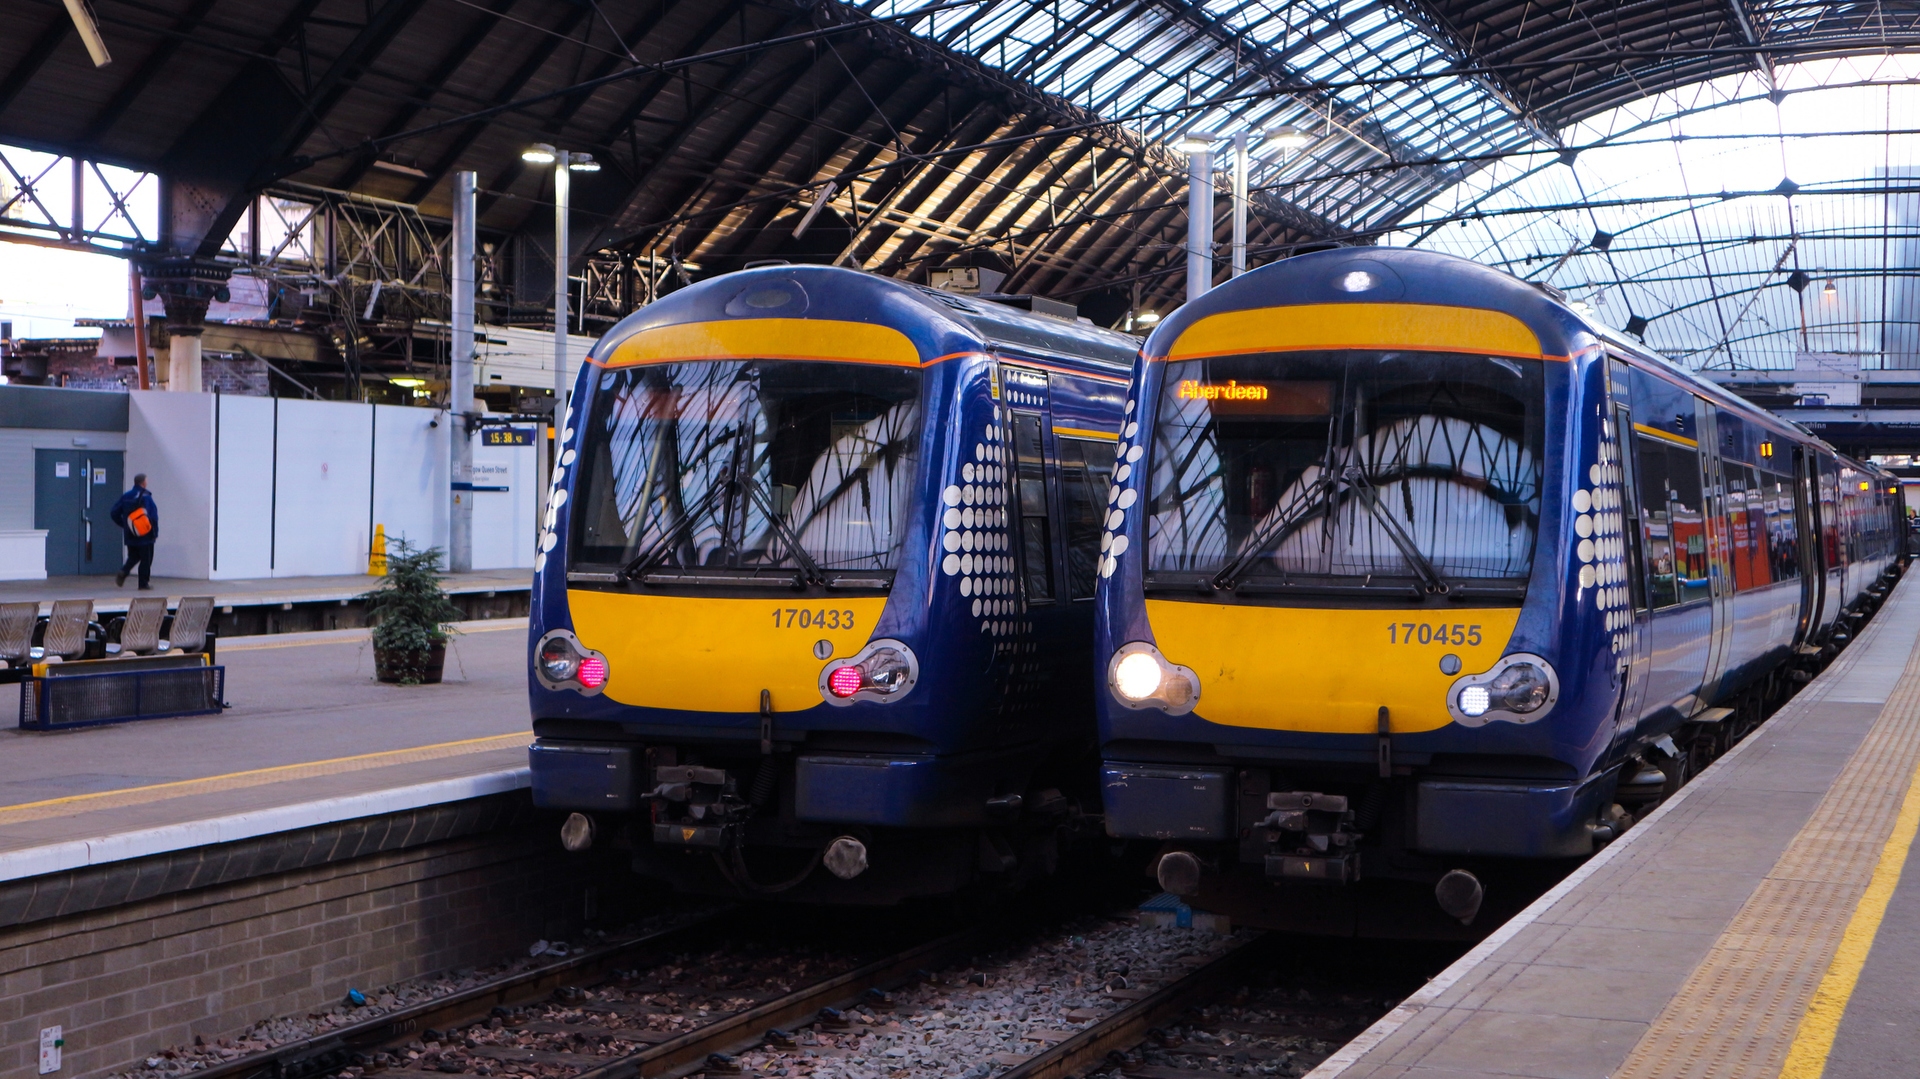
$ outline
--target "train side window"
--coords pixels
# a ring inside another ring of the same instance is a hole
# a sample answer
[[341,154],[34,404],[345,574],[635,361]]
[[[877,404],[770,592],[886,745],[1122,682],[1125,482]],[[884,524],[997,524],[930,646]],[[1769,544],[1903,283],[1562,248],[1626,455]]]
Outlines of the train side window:
[[1016,411],[1013,416],[1016,503],[1019,519],[1021,554],[1026,585],[1026,597],[1029,603],[1051,601],[1054,595],[1051,522],[1048,510],[1045,467],[1044,432],[1041,415]]
[[1699,454],[1693,447],[1667,445],[1671,541],[1674,563],[1674,574],[1679,603],[1684,604],[1710,598],[1710,586],[1703,497]]
[[1762,471],[1762,489],[1768,544],[1767,551],[1771,578],[1777,582],[1800,577],[1798,530],[1793,483],[1790,475]]
[[1669,466],[1665,443],[1652,437],[1638,436],[1632,440],[1635,447],[1636,477],[1643,534],[1643,560],[1646,572],[1647,606],[1656,610],[1678,603],[1670,505]]
[[1069,598],[1076,600],[1089,599],[1094,595],[1100,551],[1100,538],[1105,530],[1105,518],[1108,512],[1108,494],[1115,465],[1116,443],[1069,437],[1057,437],[1064,510]]

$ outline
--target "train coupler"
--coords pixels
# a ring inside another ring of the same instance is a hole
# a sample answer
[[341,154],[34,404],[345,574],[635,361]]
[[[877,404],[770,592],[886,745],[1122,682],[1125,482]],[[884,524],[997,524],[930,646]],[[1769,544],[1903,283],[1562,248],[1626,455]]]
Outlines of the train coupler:
[[1353,849],[1361,837],[1354,827],[1355,815],[1346,796],[1303,791],[1270,792],[1266,798],[1270,813],[1263,823],[1269,838],[1269,851],[1263,860],[1266,876],[1285,879],[1317,880],[1344,883],[1359,879],[1360,865],[1359,851]]

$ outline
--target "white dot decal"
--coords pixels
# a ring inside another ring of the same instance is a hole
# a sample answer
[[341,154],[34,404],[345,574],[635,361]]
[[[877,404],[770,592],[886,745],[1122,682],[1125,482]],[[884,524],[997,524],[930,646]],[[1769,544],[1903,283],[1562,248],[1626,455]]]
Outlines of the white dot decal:
[[1109,531],[1102,534],[1100,545],[1100,551],[1105,552],[1111,547],[1113,540],[1113,534]]
[[1138,425],[1137,421],[1130,421],[1126,426],[1123,433],[1124,437],[1131,440],[1138,432]]
[[1128,480],[1132,472],[1132,466],[1129,464],[1122,464],[1115,473],[1115,480],[1123,483]]
[[1133,490],[1129,489],[1122,494],[1118,501],[1119,507],[1123,510],[1131,507],[1137,500],[1137,493]]
[[543,534],[540,544],[540,548],[543,553],[552,550],[557,543],[557,534],[551,531],[548,531]]
[[1577,549],[1577,556],[1582,563],[1592,562],[1594,557],[1594,545],[1592,541],[1584,539],[1579,542]]
[[943,572],[948,576],[955,576],[961,571],[961,556],[957,554],[949,554],[943,559],[942,566]]
[[1111,547],[1111,555],[1116,558],[1125,553],[1127,549],[1129,541],[1129,537],[1123,534],[1114,537]]
[[974,527],[978,518],[975,508],[969,506],[960,511],[960,526],[964,528],[970,529]]
[[1585,588],[1593,587],[1595,580],[1595,571],[1593,566],[1589,565],[1583,565],[1579,571],[1579,579],[1580,587]]
[[546,560],[546,556],[543,552],[536,555],[534,563],[534,571],[537,573],[543,572]]
[[1582,537],[1592,536],[1593,532],[1593,519],[1588,514],[1580,514],[1575,518],[1574,527],[1576,534]]
[[1578,513],[1586,513],[1592,506],[1592,498],[1589,492],[1583,488],[1575,491],[1572,497],[1572,507]]
[[962,478],[966,481],[970,483],[976,478],[975,473],[975,465],[971,462],[963,463],[962,474]]
[[571,466],[576,459],[576,451],[572,449],[568,449],[561,455],[560,464],[563,466]]
[[1136,401],[1132,399],[1128,399],[1125,404],[1124,411],[1125,414],[1130,415],[1134,410],[1136,406]]
[[974,599],[971,606],[972,613],[974,617],[981,617],[983,606],[983,601],[979,599]]
[[966,505],[971,506],[978,502],[976,488],[971,484],[967,484],[962,489],[962,500]]
[[974,556],[969,553],[961,555],[960,567],[963,574],[970,575],[974,572],[975,563]]
[[962,511],[957,508],[948,508],[942,518],[944,526],[950,529],[960,527],[963,519]]
[[950,485],[944,489],[942,496],[943,502],[949,506],[958,506],[962,499],[962,490],[956,485]]
[[963,577],[960,582],[959,586],[960,594],[964,597],[974,593],[972,577]]
[[949,531],[945,533],[942,541],[942,545],[945,550],[951,552],[955,552],[959,550],[961,545],[961,540],[960,533],[956,531]]

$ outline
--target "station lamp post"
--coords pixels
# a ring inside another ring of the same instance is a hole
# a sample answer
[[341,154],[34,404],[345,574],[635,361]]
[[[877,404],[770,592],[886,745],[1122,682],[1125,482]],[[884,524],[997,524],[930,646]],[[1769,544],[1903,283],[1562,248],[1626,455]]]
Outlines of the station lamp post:
[[[1210,289],[1212,272],[1212,148],[1222,137],[1210,132],[1193,131],[1182,136],[1174,146],[1189,157],[1188,301],[1196,299]],[[1311,135],[1289,125],[1260,132],[1243,130],[1231,136],[1234,155],[1233,190],[1232,275],[1237,277],[1247,269],[1246,253],[1252,142],[1255,137],[1288,156],[1311,141]]]
[[550,164],[554,166],[555,209],[554,387],[554,424],[559,425],[563,419],[568,387],[566,371],[568,353],[567,328],[570,295],[569,274],[569,255],[570,173],[575,172],[596,172],[600,167],[591,154],[558,149],[549,144],[539,143],[522,152],[522,159],[533,164]]

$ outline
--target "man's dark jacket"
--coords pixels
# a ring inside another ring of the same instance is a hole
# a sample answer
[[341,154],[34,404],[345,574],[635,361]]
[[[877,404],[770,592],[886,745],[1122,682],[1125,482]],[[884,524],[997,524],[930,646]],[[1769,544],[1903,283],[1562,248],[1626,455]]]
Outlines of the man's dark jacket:
[[[148,489],[136,486],[126,492],[117,500],[110,513],[111,520],[123,529],[125,544],[130,547],[155,544],[158,534],[158,517],[157,506]],[[152,526],[145,536],[136,535],[129,523],[129,516],[136,507],[143,507]]]

